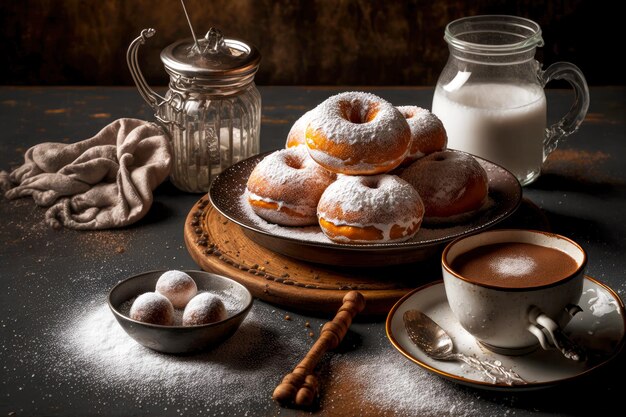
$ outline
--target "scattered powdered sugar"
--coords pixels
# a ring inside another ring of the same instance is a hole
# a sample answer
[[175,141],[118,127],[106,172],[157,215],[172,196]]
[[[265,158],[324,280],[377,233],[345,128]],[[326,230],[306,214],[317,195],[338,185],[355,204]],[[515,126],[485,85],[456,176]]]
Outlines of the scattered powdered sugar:
[[516,277],[526,277],[530,276],[537,266],[536,262],[532,257],[521,254],[503,257],[499,257],[493,260],[490,264],[490,268],[497,274],[501,276]]
[[321,405],[329,415],[352,415],[384,417],[389,416],[437,416],[453,415],[458,416],[489,415],[502,415],[508,407],[482,401],[478,391],[464,390],[457,385],[447,382],[412,363],[391,347],[381,334],[380,346],[374,349],[375,353],[363,348],[347,354],[333,354],[324,380],[327,385]]
[[[107,385],[138,400],[149,394],[164,410],[179,409],[203,409],[222,406],[236,407],[236,415],[257,415],[262,412],[251,404],[269,404],[271,413],[280,413],[280,407],[270,401],[274,387],[304,356],[315,340],[306,335],[318,326],[304,327],[301,319],[285,320],[283,313],[264,305],[255,305],[235,335],[212,350],[194,355],[166,355],[147,349],[130,338],[115,320],[107,305],[91,303],[89,308],[68,321],[58,333],[58,371],[85,381],[93,381],[94,386]],[[480,410],[491,412],[503,411],[507,408],[479,400],[479,395],[448,383],[411,363],[391,347],[384,332],[373,340],[374,346],[361,346],[352,350],[347,346],[327,354],[318,368],[321,384],[320,408],[329,415],[393,416],[416,415],[472,415]],[[283,337],[287,331],[286,326],[303,326],[303,337]],[[355,324],[347,338],[358,337],[359,332],[371,332],[370,326]],[[128,415],[133,414],[132,405],[139,403],[129,402]]]
[[307,350],[312,341],[310,337],[292,338],[288,341],[280,337],[286,323],[281,313],[254,306],[235,335],[214,349],[194,355],[169,355],[156,352],[142,346],[129,337],[117,322],[106,304],[91,304],[91,308],[70,319],[58,333],[58,371],[66,375],[72,373],[82,375],[87,382],[97,377],[93,384],[99,385],[103,384],[134,393],[140,397],[146,393],[156,396],[164,407],[197,407],[204,408],[223,405],[237,405],[243,409],[239,415],[244,415],[251,402],[264,403],[270,398],[273,388],[268,387],[279,383],[283,375],[293,367]]

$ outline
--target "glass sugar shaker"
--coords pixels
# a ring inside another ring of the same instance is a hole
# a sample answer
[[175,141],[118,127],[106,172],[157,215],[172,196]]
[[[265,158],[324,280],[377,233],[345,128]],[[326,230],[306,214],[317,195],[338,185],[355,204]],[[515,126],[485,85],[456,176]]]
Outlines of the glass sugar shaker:
[[155,118],[166,128],[171,140],[173,155],[173,163],[170,179],[175,186],[183,191],[196,193],[207,192],[215,176],[234,163],[259,153],[260,141],[261,98],[253,80],[262,57],[257,48],[240,40],[225,38],[219,30],[211,28],[203,39],[190,38],[177,41],[162,50],[160,57],[170,78],[167,92],[162,96],[153,91],[146,82],[139,67],[137,58],[139,46],[155,34],[155,29],[144,29],[128,48],[127,63],[140,94],[155,112]]

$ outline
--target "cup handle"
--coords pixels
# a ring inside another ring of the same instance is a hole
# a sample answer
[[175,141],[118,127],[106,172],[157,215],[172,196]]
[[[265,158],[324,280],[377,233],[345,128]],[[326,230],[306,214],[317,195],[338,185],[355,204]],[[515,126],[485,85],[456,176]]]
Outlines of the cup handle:
[[562,79],[569,82],[574,89],[575,95],[574,102],[567,114],[556,123],[546,129],[543,145],[543,159],[544,161],[551,152],[555,150],[561,140],[575,132],[583,121],[588,111],[590,99],[588,86],[582,71],[574,64],[567,62],[556,62],[548,67],[545,71],[539,71],[538,76],[543,88],[549,81]]
[[[531,323],[527,328],[538,340],[541,346],[544,350],[557,349],[567,358],[576,361],[584,361],[586,358],[586,354],[583,348],[579,346],[563,333],[561,329],[557,323],[538,309],[534,309],[529,316]],[[568,306],[568,313],[577,310],[573,307]]]
[[527,328],[538,340],[540,344],[541,347],[545,350],[549,350],[554,349],[554,347],[548,339],[542,329],[537,326],[533,324],[529,324]]

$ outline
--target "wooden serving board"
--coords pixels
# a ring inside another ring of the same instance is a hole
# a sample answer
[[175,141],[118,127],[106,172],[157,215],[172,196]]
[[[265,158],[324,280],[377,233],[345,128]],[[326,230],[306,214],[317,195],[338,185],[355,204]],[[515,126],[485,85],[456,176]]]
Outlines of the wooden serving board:
[[255,243],[246,236],[240,226],[221,215],[210,203],[206,196],[196,203],[187,216],[184,229],[185,243],[190,254],[196,263],[204,270],[230,277],[247,287],[256,298],[290,309],[314,315],[330,315],[336,313],[346,292],[356,289],[364,295],[367,302],[363,315],[385,315],[396,301],[409,291],[440,276],[438,262],[403,265],[383,268],[345,268],[309,263],[275,253]]
[[[305,262],[273,252],[257,244],[245,235],[241,227],[220,214],[204,196],[192,207],[185,221],[184,236],[187,249],[194,260],[203,270],[230,277],[248,288],[255,297],[291,310],[319,316],[332,316],[340,306],[343,296],[350,290],[359,290],[366,297],[366,308],[360,315],[375,316],[386,315],[390,309],[403,295],[424,284],[441,278],[440,259],[436,255],[431,260],[410,264],[372,268],[345,268]],[[532,228],[545,229],[545,225],[534,224]],[[534,218],[537,213],[531,214],[529,218]],[[509,221],[505,227],[512,227]]]

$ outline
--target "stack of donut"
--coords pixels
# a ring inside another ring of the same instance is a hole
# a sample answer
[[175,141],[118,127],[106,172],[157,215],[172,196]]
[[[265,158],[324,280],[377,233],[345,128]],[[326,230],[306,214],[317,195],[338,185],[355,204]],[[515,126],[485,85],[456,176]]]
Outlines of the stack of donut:
[[326,236],[334,242],[356,244],[401,242],[409,239],[417,233],[423,221],[451,222],[477,210],[484,204],[488,191],[487,174],[472,156],[458,151],[446,150],[447,136],[441,121],[429,111],[415,106],[396,107],[376,95],[360,92],[349,92],[332,96],[296,121],[288,134],[286,148],[270,154],[255,167],[247,182],[247,200],[256,214],[270,222],[286,226],[319,225]]

